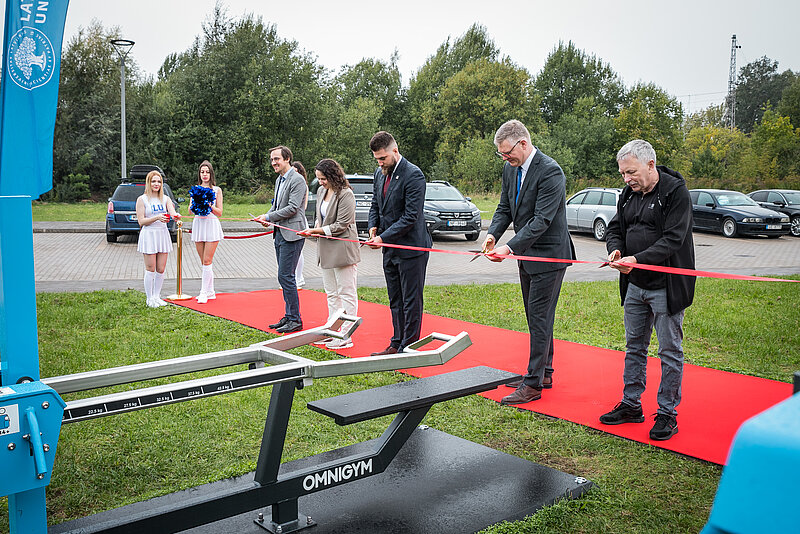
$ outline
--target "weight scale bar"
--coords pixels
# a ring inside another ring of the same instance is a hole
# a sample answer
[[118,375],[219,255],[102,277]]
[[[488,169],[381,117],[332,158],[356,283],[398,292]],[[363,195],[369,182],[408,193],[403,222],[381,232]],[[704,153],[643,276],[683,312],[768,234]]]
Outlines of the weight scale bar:
[[[455,336],[433,333],[407,347],[405,351],[397,354],[320,362],[294,355],[283,351],[329,337],[341,338],[350,336],[361,323],[361,318],[346,315],[340,310],[326,325],[284,336],[243,348],[62,376],[41,380],[59,393],[72,392],[248,363],[255,363],[254,368],[226,374],[104,395],[68,402],[64,410],[63,423],[74,422],[238,391],[293,381],[302,381],[303,385],[310,385],[314,378],[320,378],[444,364],[472,344],[465,331]],[[419,350],[433,341],[445,342],[434,350]],[[344,324],[350,325],[340,332],[339,327]]]

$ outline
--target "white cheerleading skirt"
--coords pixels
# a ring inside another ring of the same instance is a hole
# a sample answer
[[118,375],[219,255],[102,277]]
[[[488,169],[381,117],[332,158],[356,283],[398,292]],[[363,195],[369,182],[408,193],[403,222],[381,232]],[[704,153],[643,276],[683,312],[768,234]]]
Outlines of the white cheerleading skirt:
[[142,227],[139,234],[138,247],[138,252],[145,254],[167,253],[172,251],[172,243],[168,228],[165,223],[158,221],[146,226]]
[[191,238],[193,242],[211,242],[223,240],[223,233],[220,221],[217,216],[212,213],[207,216],[195,216],[192,224],[191,233]]

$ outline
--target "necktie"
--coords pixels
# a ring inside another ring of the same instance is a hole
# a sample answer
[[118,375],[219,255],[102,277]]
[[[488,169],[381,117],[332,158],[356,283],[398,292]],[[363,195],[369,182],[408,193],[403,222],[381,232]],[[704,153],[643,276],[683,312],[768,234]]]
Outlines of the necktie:
[[522,175],[522,167],[518,167],[517,170],[517,191],[515,201],[515,203],[518,203],[520,190],[521,189]]
[[385,178],[385,180],[383,188],[383,197],[385,198],[387,194],[389,186],[391,179],[391,173],[389,173]]

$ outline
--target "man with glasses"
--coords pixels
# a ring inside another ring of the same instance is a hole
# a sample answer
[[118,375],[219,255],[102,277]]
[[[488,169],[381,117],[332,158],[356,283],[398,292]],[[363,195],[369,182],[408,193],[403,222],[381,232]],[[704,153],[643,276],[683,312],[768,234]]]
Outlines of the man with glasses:
[[[574,248],[567,229],[565,177],[559,165],[551,158],[545,155],[532,144],[527,128],[519,120],[510,120],[499,128],[495,136],[496,154],[505,161],[502,177],[501,197],[482,248],[491,261],[501,262],[509,254],[571,260],[575,258]],[[555,311],[564,275],[568,262],[517,261],[524,304],[530,335],[530,348],[528,365],[523,379],[507,384],[516,390],[501,400],[501,404],[522,404],[541,399],[542,390],[553,387],[553,330]],[[513,222],[515,236],[504,245],[496,247],[498,240]]]
[[266,227],[271,227],[274,222],[285,228],[275,228],[273,233],[278,269],[278,277],[285,303],[285,315],[276,323],[268,326],[281,334],[303,330],[295,272],[304,243],[304,238],[298,235],[294,230],[300,231],[308,228],[304,207],[308,192],[306,181],[291,165],[292,153],[289,148],[281,145],[270,149],[270,162],[277,175],[273,202],[269,211],[254,220]]

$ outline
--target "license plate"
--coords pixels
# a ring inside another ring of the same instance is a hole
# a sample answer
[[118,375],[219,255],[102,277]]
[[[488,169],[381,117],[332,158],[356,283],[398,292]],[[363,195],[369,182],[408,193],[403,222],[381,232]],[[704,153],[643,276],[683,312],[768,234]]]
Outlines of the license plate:
[[783,227],[779,224],[769,224],[765,226],[767,230],[779,230]]
[[448,226],[465,226],[467,225],[467,221],[457,220],[450,220],[452,221],[448,221]]
[[371,205],[371,201],[357,201],[356,204],[357,207],[370,207]]

